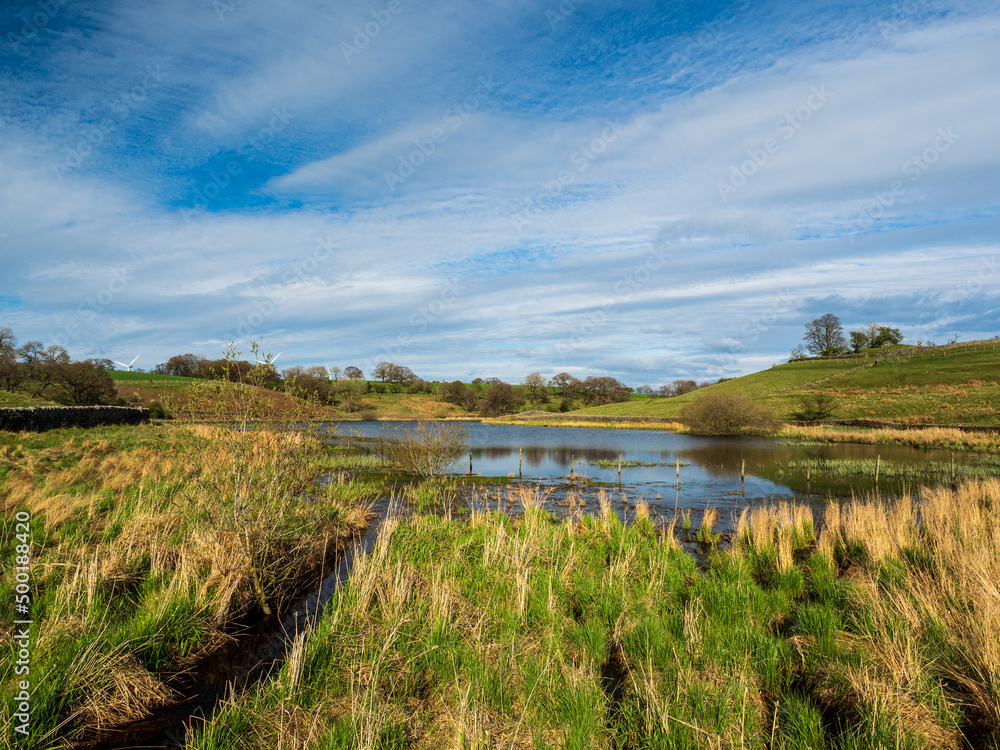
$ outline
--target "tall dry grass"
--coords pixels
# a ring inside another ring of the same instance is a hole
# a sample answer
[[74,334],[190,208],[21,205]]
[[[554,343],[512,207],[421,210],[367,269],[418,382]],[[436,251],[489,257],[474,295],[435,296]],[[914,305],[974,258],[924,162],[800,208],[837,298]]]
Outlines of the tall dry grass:
[[833,426],[786,425],[777,436],[781,437],[826,442],[841,442],[867,444],[884,444],[905,445],[914,447],[965,450],[989,453],[1000,453],[1000,435],[971,433],[956,429],[940,427],[921,429],[901,429],[897,430],[885,428],[860,430],[839,429]]
[[[958,702],[968,707],[967,723],[976,731],[1000,726],[1000,480],[967,482],[956,489],[925,489],[918,498],[906,497],[890,501],[874,498],[828,507],[818,550],[846,571],[853,584],[862,648],[871,662],[867,671],[848,671],[848,680],[871,704],[896,705],[894,717],[901,726],[912,726],[921,712],[901,700],[890,700],[900,689],[925,698],[941,691],[956,693]],[[917,723],[923,733],[943,747],[955,746],[954,729],[929,720]]]

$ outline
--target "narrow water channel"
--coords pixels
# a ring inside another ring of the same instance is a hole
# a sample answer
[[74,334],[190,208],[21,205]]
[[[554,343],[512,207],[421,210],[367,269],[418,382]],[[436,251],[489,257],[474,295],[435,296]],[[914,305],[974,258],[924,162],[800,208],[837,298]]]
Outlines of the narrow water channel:
[[297,635],[322,615],[325,607],[334,597],[339,586],[348,580],[356,555],[369,551],[374,544],[388,505],[386,500],[374,505],[372,521],[368,529],[340,554],[336,564],[317,586],[295,602],[283,617],[264,618],[250,627],[249,631],[224,648],[210,660],[168,683],[181,697],[176,703],[97,741],[79,745],[88,750],[117,750],[121,748],[156,748],[162,750],[178,750],[183,748],[189,729],[210,718],[220,703],[235,692],[243,691],[276,675]]

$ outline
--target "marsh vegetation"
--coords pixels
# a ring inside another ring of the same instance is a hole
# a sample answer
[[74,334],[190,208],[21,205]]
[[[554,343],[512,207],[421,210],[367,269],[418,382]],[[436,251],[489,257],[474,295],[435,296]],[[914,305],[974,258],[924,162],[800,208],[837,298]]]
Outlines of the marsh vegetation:
[[877,498],[831,505],[820,519],[806,507],[787,504],[746,510],[730,549],[711,547],[711,513],[701,521],[709,555],[701,566],[675,539],[676,519],[664,524],[640,504],[625,524],[606,502],[599,513],[553,523],[534,490],[521,493],[516,515],[478,509],[465,521],[434,515],[392,516],[384,522],[375,549],[361,557],[327,613],[311,627],[276,680],[230,702],[192,741],[193,748],[406,747],[950,748],[1000,746],[1000,610],[994,586],[1000,571],[1000,483],[985,482],[888,501]]

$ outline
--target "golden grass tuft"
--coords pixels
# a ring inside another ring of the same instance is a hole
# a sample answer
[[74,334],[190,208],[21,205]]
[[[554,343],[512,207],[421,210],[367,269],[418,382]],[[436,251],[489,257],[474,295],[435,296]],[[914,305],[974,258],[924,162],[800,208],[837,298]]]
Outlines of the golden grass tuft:
[[69,723],[98,731],[145,717],[152,709],[170,704],[175,698],[174,693],[142,668],[123,646],[103,652],[101,640],[95,640],[78,653],[62,678],[66,683],[68,693],[75,696],[70,711]]
[[748,506],[742,512],[737,525],[734,549],[738,552],[754,551],[759,553],[771,549],[775,550],[779,570],[785,571],[792,566],[794,551],[806,547],[814,540],[814,519],[811,509],[802,504],[792,504],[783,502],[776,505],[752,508]]

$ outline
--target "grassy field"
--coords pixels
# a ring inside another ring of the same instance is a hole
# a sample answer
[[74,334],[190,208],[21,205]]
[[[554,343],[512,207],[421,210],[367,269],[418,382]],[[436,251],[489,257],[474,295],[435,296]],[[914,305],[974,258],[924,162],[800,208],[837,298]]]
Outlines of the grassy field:
[[[278,678],[230,702],[190,743],[198,749],[292,747],[353,748],[831,748],[857,750],[872,748],[1000,748],[1000,609],[994,584],[1000,577],[1000,484],[989,481],[890,502],[873,500],[829,505],[817,540],[816,521],[806,507],[776,506],[744,512],[732,549],[711,551],[704,568],[674,540],[674,522],[662,529],[640,504],[626,527],[606,502],[601,513],[554,524],[532,491],[522,492],[520,516],[481,511],[461,522],[430,515],[385,520],[375,548],[357,561],[351,578],[319,621],[300,637]],[[714,513],[706,509],[700,525],[711,524]]]
[[[705,391],[737,391],[751,395],[760,403],[771,406],[780,419],[792,420],[805,393],[824,393],[833,397],[836,405],[832,419],[879,419],[911,423],[1000,425],[1000,351],[979,346],[940,352],[936,357],[916,356],[883,361],[877,366],[848,371],[859,366],[862,360],[840,360],[788,363],[712,386]],[[701,395],[701,391],[679,397],[647,400],[583,409],[573,413],[645,416],[677,418],[685,404]],[[805,385],[830,376],[837,377],[816,386]]]
[[48,406],[56,405],[54,402],[24,394],[18,394],[0,390],[0,408],[15,407]]
[[[379,489],[345,479],[318,486],[319,474],[338,468],[339,457],[327,454],[318,442],[289,435],[169,425],[145,425],[13,434],[0,431],[0,494],[2,509],[0,600],[13,603],[17,592],[14,570],[18,557],[30,553],[30,634],[31,736],[23,747],[59,747],[99,735],[101,729],[134,720],[176,700],[176,679],[232,640],[235,626],[256,614],[282,610],[291,597],[313,582],[346,540],[366,524],[365,502]],[[0,613],[3,659],[0,668],[0,748],[14,741],[12,709],[17,691],[13,668],[18,648],[12,603]],[[18,540],[16,522],[30,519],[28,537]]]

